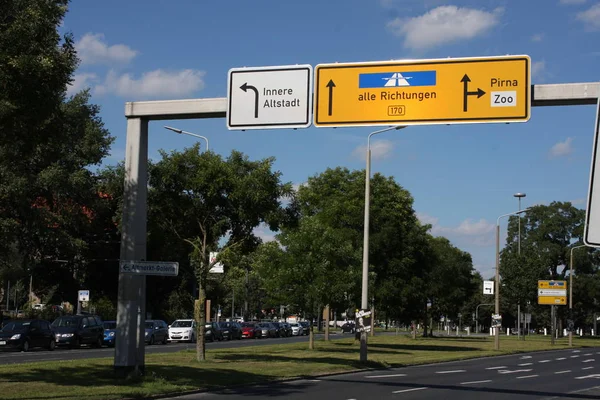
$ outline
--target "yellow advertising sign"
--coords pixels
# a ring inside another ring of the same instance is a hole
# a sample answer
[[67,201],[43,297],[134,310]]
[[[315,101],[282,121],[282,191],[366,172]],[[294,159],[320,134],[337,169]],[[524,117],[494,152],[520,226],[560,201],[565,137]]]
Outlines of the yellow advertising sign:
[[566,300],[566,296],[539,296],[538,299],[538,304],[541,305],[565,305],[567,304]]
[[530,76],[531,62],[529,56],[499,56],[501,57],[398,61],[371,63],[318,64],[315,69],[315,87],[314,126],[321,127],[389,125],[412,125],[503,122],[525,122],[530,118],[531,92]]

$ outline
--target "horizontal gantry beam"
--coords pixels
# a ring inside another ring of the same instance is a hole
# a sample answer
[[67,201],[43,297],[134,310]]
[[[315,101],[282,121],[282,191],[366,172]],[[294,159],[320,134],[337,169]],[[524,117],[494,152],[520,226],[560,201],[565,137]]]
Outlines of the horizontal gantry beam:
[[[125,117],[130,118],[140,118],[152,120],[222,118],[226,116],[227,98],[206,98],[198,99],[127,102],[125,106]],[[554,106],[577,105],[587,105],[596,104],[600,95],[600,83],[596,82],[589,83],[575,83],[532,85],[532,106]]]

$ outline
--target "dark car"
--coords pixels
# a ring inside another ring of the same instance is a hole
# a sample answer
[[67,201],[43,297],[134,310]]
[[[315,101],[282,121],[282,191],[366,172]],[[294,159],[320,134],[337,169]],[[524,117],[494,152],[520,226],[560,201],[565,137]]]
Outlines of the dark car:
[[56,345],[54,332],[48,322],[40,319],[33,319],[31,320],[14,320],[6,323],[0,332],[0,350],[18,350],[26,352],[31,348],[38,347],[46,348],[53,351]]
[[293,331],[291,326],[289,323],[285,322],[284,322],[280,324],[284,327],[285,331],[287,337],[289,337],[293,335]]
[[223,340],[223,336],[222,331],[218,323],[216,322],[206,322],[204,330],[205,340],[208,340],[212,342],[216,340],[220,341]]
[[276,322],[272,322],[271,324],[275,327],[276,331],[276,337],[285,337],[287,336],[287,332],[284,325],[282,323]]
[[169,338],[168,330],[168,326],[165,321],[159,320],[146,320],[145,325],[145,342],[150,345],[158,343],[166,344]]
[[223,338],[229,340],[236,339],[241,340],[242,336],[242,329],[238,322],[218,322],[221,329]]
[[242,324],[241,322],[242,336],[244,338],[259,338],[261,335],[261,330],[256,323],[250,322],[243,322]]
[[309,335],[309,334],[311,330],[310,322],[306,321],[300,321],[299,324],[302,325],[303,329],[303,335]]
[[343,333],[355,333],[356,330],[355,323],[352,321],[344,323],[341,327],[341,329]]
[[74,315],[62,316],[55,319],[51,326],[56,334],[56,345],[66,345],[72,348],[76,348],[83,344],[89,344],[95,347],[101,347],[104,341],[104,331],[103,322],[100,317],[91,314],[87,315]]
[[108,346],[112,347],[115,345],[116,335],[116,321],[104,321],[103,324],[104,332],[104,336],[103,343]]

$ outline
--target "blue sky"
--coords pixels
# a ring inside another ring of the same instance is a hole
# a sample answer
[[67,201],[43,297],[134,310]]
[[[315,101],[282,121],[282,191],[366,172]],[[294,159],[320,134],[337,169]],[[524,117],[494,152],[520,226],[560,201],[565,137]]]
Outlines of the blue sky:
[[[124,158],[126,120],[123,115],[125,101],[226,97],[227,73],[230,68],[338,62],[384,61],[394,59],[487,56],[522,54],[531,56],[533,84],[598,81],[600,29],[600,2],[596,0],[447,0],[212,1],[180,0],[176,1],[106,0],[101,2],[73,1],[60,31],[73,33],[82,62],[70,92],[90,87],[93,102],[102,106],[101,117],[116,140],[106,164],[115,164]],[[583,209],[587,195],[595,113],[595,106],[533,108],[529,123],[410,127],[378,135],[373,142],[372,171],[392,176],[415,197],[414,207],[422,221],[433,224],[432,234],[447,236],[454,244],[472,254],[476,268],[490,278],[494,264],[494,226],[499,215],[518,210],[514,192],[526,192],[522,207],[554,201],[571,201]],[[161,126],[169,125],[209,137],[211,150],[227,156],[233,148],[242,151],[253,159],[276,156],[275,167],[283,173],[284,179],[298,185],[329,167],[364,168],[364,149],[368,133],[378,128],[369,127],[228,131],[224,119],[152,122],[150,126],[150,158],[158,158],[158,149],[183,150],[197,139],[167,131]]]

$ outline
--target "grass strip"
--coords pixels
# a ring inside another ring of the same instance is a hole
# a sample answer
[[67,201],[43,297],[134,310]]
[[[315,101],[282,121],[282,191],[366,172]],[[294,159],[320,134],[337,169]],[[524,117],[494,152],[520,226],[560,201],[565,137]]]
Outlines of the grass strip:
[[[501,337],[501,351],[493,351],[493,337],[445,337],[412,339],[405,335],[369,336],[369,362],[363,365],[359,361],[359,345],[352,337],[328,342],[316,340],[314,350],[308,350],[308,343],[295,343],[225,349],[208,349],[206,362],[196,362],[194,351],[186,351],[146,355],[146,375],[140,378],[126,379],[116,379],[113,375],[113,358],[42,362],[0,366],[0,399],[106,399],[145,398],[155,395],[234,386],[300,377],[304,377],[352,371],[367,368],[383,368],[448,361],[521,352],[568,348],[567,339],[559,339],[553,347],[548,336],[533,336],[521,341],[514,337]],[[600,340],[575,338],[573,343],[579,347],[589,347],[600,346]]]

